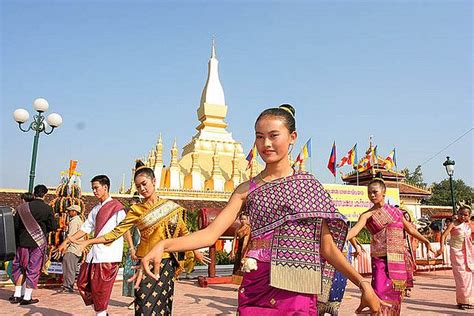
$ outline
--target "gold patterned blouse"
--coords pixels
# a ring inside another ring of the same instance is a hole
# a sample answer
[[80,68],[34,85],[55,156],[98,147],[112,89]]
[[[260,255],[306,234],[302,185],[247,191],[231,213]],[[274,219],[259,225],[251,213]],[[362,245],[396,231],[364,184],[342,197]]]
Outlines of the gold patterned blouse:
[[[159,199],[154,205],[143,203],[132,205],[125,218],[115,229],[103,236],[106,240],[111,242],[122,236],[126,231],[135,226],[140,230],[140,242],[137,249],[136,255],[139,257],[144,257],[159,241],[170,238],[174,238],[189,234],[186,226],[185,217],[185,209],[173,202],[168,200]],[[162,258],[170,258],[170,253],[164,253]]]

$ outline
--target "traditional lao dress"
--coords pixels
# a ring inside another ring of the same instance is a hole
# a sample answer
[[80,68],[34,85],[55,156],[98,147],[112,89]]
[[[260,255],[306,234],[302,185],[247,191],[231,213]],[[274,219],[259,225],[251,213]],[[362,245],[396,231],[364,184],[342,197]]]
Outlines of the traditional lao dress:
[[471,305],[474,304],[474,285],[473,281],[474,267],[474,256],[471,233],[471,229],[469,223],[464,222],[453,227],[450,233],[451,234],[450,245],[450,256],[456,287],[456,300],[458,304],[467,304]]
[[329,195],[311,174],[301,172],[257,187],[255,181],[251,180],[249,194],[243,212],[249,216],[252,236],[247,257],[257,260],[257,269],[244,274],[238,297],[238,315],[318,315],[318,308],[326,309],[332,304],[329,298],[336,270],[320,256],[320,245],[323,219],[327,222],[331,234],[338,248],[342,249],[347,232],[347,224],[343,215],[337,211]]
[[[160,241],[169,238],[176,238],[188,234],[185,219],[185,209],[172,201],[160,199],[156,204],[142,203],[132,205],[125,218],[114,230],[103,236],[107,241],[112,241],[120,237],[128,230],[135,226],[140,232],[140,241],[136,253],[137,257],[143,257]],[[184,261],[184,254],[172,253],[164,253],[160,271],[160,275],[158,280],[154,280],[147,274],[140,284],[139,289],[135,290],[135,315],[171,315],[174,289],[174,283],[176,275],[182,270],[183,262],[179,263],[179,261]],[[193,262],[191,251],[188,262]]]
[[372,286],[379,298],[391,305],[391,307],[382,306],[382,315],[400,315],[401,307],[401,293],[406,288],[408,275],[406,265],[407,255],[406,246],[403,234],[403,214],[398,208],[385,204],[382,208],[374,212],[367,222],[366,227],[372,235],[371,245],[372,267]]

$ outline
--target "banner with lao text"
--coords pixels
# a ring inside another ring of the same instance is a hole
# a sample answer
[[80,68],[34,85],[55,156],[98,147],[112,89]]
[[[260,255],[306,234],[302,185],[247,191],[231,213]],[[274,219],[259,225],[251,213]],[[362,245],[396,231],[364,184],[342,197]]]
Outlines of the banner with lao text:
[[[336,207],[342,214],[346,216],[349,221],[357,221],[360,215],[365,211],[372,207],[372,204],[369,199],[367,193],[367,187],[363,186],[358,186],[335,184],[323,184],[323,186],[331,196],[334,202]],[[385,200],[387,204],[396,205],[400,205],[399,192],[398,188],[387,188]]]

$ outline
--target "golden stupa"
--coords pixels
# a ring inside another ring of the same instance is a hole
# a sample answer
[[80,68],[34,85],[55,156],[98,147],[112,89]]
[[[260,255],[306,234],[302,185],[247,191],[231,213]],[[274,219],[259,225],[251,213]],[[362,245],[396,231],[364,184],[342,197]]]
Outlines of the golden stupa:
[[[175,140],[171,150],[171,160],[167,167],[163,164],[163,146],[161,133],[159,137],[157,143],[145,159],[145,164],[154,170],[159,185],[158,192],[162,198],[226,200],[230,197],[230,193],[242,182],[257,174],[263,169],[254,156],[250,169],[243,150],[242,143],[235,140],[227,129],[228,125],[225,121],[228,108],[225,101],[224,91],[219,79],[218,66],[215,43],[213,39],[211,50],[211,54],[208,64],[208,74],[206,83],[203,90],[197,114],[199,122],[197,132],[183,148],[180,159],[178,155],[178,148]],[[136,189],[132,179],[129,191],[125,189],[124,183],[121,187],[122,193],[133,193]]]

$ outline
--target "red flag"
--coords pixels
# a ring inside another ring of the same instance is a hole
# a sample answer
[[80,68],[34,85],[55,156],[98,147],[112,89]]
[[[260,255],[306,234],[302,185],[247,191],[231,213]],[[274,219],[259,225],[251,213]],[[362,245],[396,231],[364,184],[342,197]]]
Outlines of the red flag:
[[336,146],[334,141],[332,148],[328,163],[327,167],[335,177],[336,175]]
[[356,151],[357,144],[355,144],[349,151],[346,156],[342,157],[341,161],[337,164],[337,166],[338,168],[342,167],[347,164],[348,165],[354,165],[355,161]]
[[297,164],[298,163],[303,163],[303,160],[302,155],[303,154],[299,153],[294,162],[293,166]]

